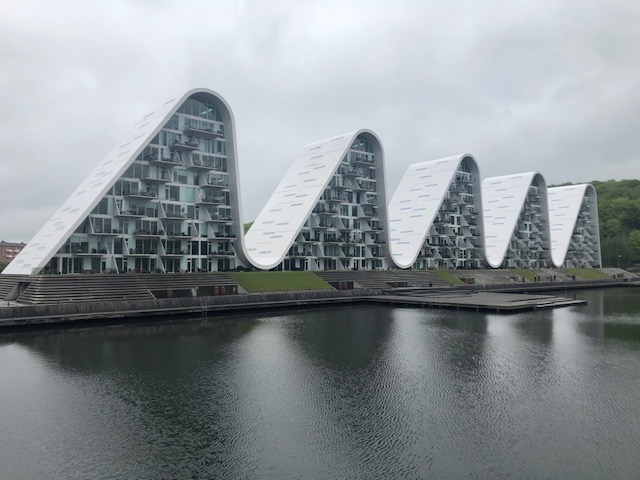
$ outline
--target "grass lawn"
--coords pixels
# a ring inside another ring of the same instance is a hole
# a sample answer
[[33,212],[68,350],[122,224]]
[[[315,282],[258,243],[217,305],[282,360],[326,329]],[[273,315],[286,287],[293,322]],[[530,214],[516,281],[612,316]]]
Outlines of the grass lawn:
[[454,285],[463,284],[464,282],[450,273],[446,271],[442,270],[430,270],[430,273],[432,273],[437,276],[442,280],[445,281],[451,285]]
[[331,289],[332,287],[312,272],[287,272],[229,272],[228,274],[243,288],[249,293],[258,292],[294,291],[301,290],[320,290]]
[[610,279],[611,277],[605,273],[599,270],[595,269],[565,269],[566,272],[575,276],[581,279]]
[[536,278],[537,274],[535,271],[528,269],[510,269],[511,272],[520,276],[530,281],[535,281],[535,276]]

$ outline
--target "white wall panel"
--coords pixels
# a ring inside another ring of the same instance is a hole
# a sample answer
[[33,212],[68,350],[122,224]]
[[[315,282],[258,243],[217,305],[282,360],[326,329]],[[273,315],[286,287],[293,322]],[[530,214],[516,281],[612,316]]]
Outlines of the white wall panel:
[[362,133],[373,133],[366,130],[353,132],[306,145],[297,156],[294,162],[256,219],[245,237],[245,252],[249,261],[259,269],[269,269],[278,265],[286,255],[305,222],[311,213],[338,167],[358,135]]
[[497,268],[502,264],[515,229],[517,222],[536,172],[530,172],[521,174],[487,178],[482,183],[482,192],[485,246],[485,257],[490,266]]
[[397,188],[388,206],[389,228],[389,248],[393,262],[400,268],[409,268],[415,261],[422,247],[450,185],[463,158],[467,157],[474,159],[469,155],[457,155],[437,160],[410,165]]

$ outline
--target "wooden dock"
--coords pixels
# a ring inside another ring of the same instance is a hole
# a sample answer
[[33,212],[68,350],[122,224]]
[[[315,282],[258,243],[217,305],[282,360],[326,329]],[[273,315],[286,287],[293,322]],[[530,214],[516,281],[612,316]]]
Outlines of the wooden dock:
[[382,305],[405,306],[431,308],[443,308],[461,310],[467,310],[501,312],[512,312],[569,306],[584,305],[586,301],[572,299],[550,295],[539,295],[510,293],[488,292],[449,292],[427,293],[417,292],[398,295],[386,294],[370,298],[372,302]]

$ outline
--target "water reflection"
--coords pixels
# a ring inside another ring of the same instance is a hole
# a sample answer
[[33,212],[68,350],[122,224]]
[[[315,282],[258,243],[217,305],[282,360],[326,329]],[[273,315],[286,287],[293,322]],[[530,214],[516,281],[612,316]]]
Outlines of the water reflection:
[[640,313],[620,304],[630,295],[634,306],[640,290],[578,292],[590,305],[510,315],[420,309],[356,308],[327,309],[266,316],[239,316],[225,322],[195,321],[133,327],[11,335],[0,338],[0,426],[11,435],[0,435],[0,478],[208,478],[469,478],[606,478],[632,478],[640,468],[636,453],[640,448],[640,357],[638,351]]

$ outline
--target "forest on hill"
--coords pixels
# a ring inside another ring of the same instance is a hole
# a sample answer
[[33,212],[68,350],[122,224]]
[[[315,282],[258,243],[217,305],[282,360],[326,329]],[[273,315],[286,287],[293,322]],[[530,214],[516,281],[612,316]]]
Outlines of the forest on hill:
[[608,267],[619,267],[628,269],[640,261],[640,180],[609,180],[603,182],[597,180],[592,182],[598,196],[598,208],[603,266]]

